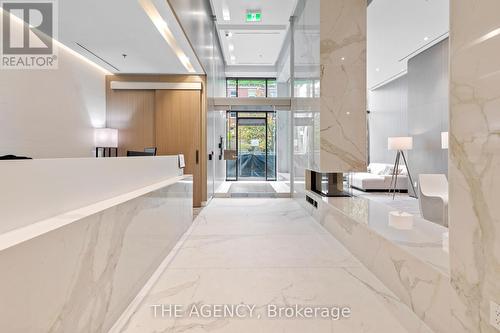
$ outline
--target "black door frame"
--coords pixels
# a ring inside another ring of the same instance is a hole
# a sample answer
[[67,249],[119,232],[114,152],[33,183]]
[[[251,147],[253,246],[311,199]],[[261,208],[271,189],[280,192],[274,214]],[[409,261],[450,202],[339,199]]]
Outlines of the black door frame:
[[[235,164],[235,179],[227,179],[227,160],[226,163],[226,181],[239,181],[239,119],[259,119],[264,120],[265,126],[265,167],[265,181],[277,181],[277,165],[276,161],[277,157],[276,140],[277,136],[276,125],[275,123],[274,143],[275,141],[274,170],[274,179],[269,179],[268,174],[268,158],[269,160],[268,144],[269,128],[268,123],[269,113],[274,114],[274,120],[276,124],[276,111],[240,111],[229,110],[225,112],[227,116],[234,112],[236,113],[236,139],[235,137],[236,145],[236,156],[237,156]],[[261,113],[265,115],[261,117],[240,117],[239,114],[240,113]],[[227,125],[226,126],[226,138],[228,129]],[[227,124],[227,118],[226,119],[226,124]]]

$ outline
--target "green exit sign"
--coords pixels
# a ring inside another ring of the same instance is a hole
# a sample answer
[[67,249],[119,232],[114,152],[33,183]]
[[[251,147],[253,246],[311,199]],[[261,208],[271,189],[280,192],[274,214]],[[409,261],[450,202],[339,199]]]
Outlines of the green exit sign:
[[246,15],[246,21],[249,22],[260,22],[262,16],[260,11],[248,11]]

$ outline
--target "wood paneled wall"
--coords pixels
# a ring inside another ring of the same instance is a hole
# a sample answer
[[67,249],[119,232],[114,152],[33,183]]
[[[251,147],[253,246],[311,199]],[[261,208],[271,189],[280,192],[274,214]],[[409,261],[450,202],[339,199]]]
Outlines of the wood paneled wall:
[[[156,142],[159,155],[165,155],[184,154],[186,166],[185,173],[193,174],[195,179],[201,179],[201,95],[200,91],[176,90],[157,90],[155,94],[155,120]],[[193,202],[201,202],[200,191],[193,190],[194,194]],[[197,109],[199,112],[192,112]]]
[[[185,174],[193,174],[194,178],[193,190],[194,194],[193,203],[195,207],[201,206],[202,202],[207,200],[207,159],[206,136],[206,117],[207,103],[205,77],[197,75],[111,75],[106,77],[106,127],[119,129],[119,156],[125,156],[128,149],[141,151],[146,147],[157,146],[159,155],[168,155],[184,153],[186,161]],[[202,91],[176,90],[111,90],[110,81],[147,82],[202,82]],[[200,151],[197,165],[196,163],[196,150]]]

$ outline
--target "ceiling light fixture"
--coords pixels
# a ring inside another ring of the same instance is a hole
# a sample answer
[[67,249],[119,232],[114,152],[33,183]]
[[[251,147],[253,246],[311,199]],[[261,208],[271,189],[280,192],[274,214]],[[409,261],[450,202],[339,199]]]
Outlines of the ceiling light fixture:
[[380,68],[378,68],[374,69],[378,72],[380,71]]
[[177,42],[173,34],[169,28],[167,23],[161,16],[157,9],[154,5],[150,0],[137,0],[145,12],[149,17],[157,29],[165,40],[171,47],[181,63],[186,68],[188,72],[192,73],[196,72],[188,57],[181,48]]
[[429,39],[430,38],[426,36],[425,38],[424,36],[424,41],[428,41]]
[[232,32],[226,31],[226,34],[225,34],[227,38],[232,38],[233,35]]
[[222,8],[223,20],[226,21],[230,21],[231,19],[230,12],[227,6],[228,5],[224,5],[223,10]]
[[234,50],[234,45],[233,44],[229,44],[228,48],[230,52],[233,52]]

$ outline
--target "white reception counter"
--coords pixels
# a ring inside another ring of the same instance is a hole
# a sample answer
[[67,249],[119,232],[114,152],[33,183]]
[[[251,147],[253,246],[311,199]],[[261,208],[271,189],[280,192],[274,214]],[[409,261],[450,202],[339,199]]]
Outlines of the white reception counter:
[[0,162],[0,181],[2,188],[0,195],[1,218],[0,223],[0,314],[0,332],[106,332],[138,293],[192,222],[192,176],[182,174],[177,162],[177,156],[154,157],[25,160]]

